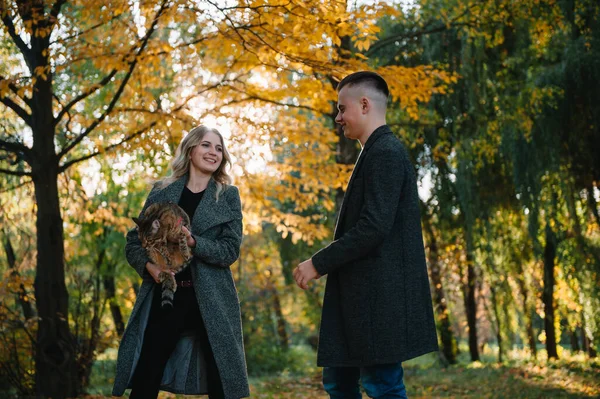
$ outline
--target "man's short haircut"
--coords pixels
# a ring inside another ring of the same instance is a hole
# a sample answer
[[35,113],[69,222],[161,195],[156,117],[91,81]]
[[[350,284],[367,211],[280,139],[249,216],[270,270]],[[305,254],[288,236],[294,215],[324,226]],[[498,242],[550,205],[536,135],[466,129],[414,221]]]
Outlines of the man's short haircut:
[[386,82],[382,76],[374,72],[368,71],[361,71],[350,74],[341,80],[337,87],[338,93],[343,87],[347,86],[351,87],[357,85],[363,85],[373,89],[385,96],[386,100],[389,96],[389,90],[388,86]]

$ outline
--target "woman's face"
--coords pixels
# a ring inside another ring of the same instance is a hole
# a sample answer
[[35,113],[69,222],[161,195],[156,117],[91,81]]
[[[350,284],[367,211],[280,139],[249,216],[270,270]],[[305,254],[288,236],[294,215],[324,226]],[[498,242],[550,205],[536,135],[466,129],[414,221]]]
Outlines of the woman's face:
[[199,144],[193,148],[190,156],[191,162],[191,167],[195,168],[199,171],[204,174],[212,175],[217,170],[221,164],[223,159],[223,147],[219,136],[212,132],[207,132],[204,136]]

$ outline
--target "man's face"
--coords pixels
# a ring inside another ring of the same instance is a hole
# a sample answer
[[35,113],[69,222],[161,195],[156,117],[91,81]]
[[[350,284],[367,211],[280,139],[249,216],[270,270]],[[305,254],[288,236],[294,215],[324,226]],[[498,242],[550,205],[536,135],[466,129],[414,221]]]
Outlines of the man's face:
[[335,122],[341,125],[345,137],[349,139],[358,139],[363,134],[362,129],[363,110],[360,102],[360,98],[355,91],[353,91],[351,87],[345,86],[338,92],[338,113],[335,119]]

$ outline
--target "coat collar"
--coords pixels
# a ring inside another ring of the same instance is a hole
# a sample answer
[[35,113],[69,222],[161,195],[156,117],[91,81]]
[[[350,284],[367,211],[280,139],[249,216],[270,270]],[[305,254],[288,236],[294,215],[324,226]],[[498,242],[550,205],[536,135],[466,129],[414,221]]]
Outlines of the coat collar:
[[346,190],[339,213],[334,234],[334,238],[337,239],[341,233],[339,227],[344,218],[347,207],[347,200],[353,187],[353,183],[362,163],[362,161],[368,151],[378,139],[387,134],[391,134],[392,132],[388,125],[382,125],[373,131],[365,143],[359,155],[348,184]]
[[[191,223],[194,234],[199,235],[203,232],[214,226],[231,220],[235,218],[224,198],[224,192],[220,193],[219,201],[216,200],[217,182],[211,177],[204,194],[194,213]],[[183,190],[188,180],[188,173],[169,185],[162,190],[162,200],[172,202],[178,204],[180,200]]]
[[368,150],[378,139],[384,135],[392,132],[388,125],[383,125],[372,131],[374,132],[370,135],[365,144],[362,152],[364,152]]

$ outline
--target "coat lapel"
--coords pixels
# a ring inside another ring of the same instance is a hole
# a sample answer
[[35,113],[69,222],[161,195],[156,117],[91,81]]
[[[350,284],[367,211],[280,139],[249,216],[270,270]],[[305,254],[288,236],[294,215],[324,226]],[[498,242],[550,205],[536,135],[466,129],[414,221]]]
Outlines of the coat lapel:
[[199,235],[214,226],[233,220],[235,216],[224,199],[224,192],[220,193],[219,201],[216,200],[216,195],[217,185],[215,180],[211,178],[207,187],[206,191],[195,212],[192,221],[192,225],[194,234]]
[[367,152],[376,141],[386,133],[391,133],[391,131],[387,125],[383,125],[376,129],[371,135],[365,144],[359,155],[358,159],[356,163],[347,186],[336,225],[334,236],[336,240],[342,233],[340,227],[346,212],[347,206],[347,200],[352,189],[354,180],[359,171]]
[[164,190],[164,194],[163,202],[172,202],[178,204],[180,200],[183,190],[189,176],[186,174],[168,186]]

